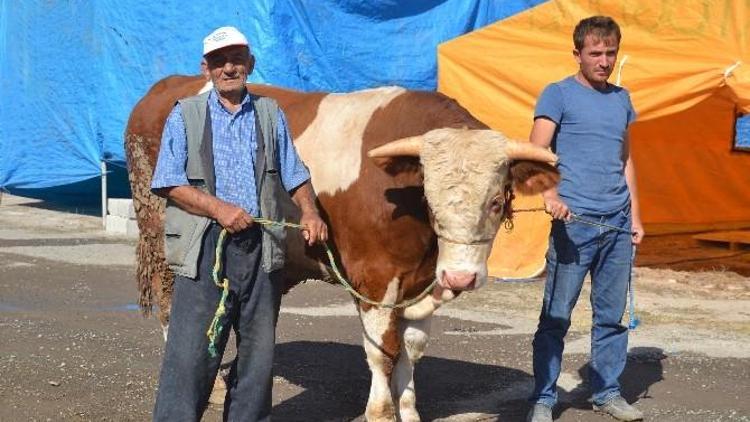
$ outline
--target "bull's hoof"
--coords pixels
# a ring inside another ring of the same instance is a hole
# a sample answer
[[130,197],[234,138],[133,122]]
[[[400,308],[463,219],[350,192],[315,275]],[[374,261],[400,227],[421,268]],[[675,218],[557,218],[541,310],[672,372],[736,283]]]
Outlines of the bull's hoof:
[[367,422],[397,422],[397,417],[396,419],[395,415],[390,417],[384,416],[380,416],[374,417],[366,416],[365,418]]
[[377,405],[368,405],[365,414],[365,419],[369,422],[396,422],[397,420],[394,408],[392,404],[388,403],[389,404]]
[[222,376],[218,374],[215,380],[214,386],[212,391],[209,397],[209,403],[215,405],[224,406],[227,390],[227,386],[225,381]]
[[399,413],[400,418],[399,421],[402,422],[420,422],[421,418],[415,408],[410,408],[406,409],[402,408]]

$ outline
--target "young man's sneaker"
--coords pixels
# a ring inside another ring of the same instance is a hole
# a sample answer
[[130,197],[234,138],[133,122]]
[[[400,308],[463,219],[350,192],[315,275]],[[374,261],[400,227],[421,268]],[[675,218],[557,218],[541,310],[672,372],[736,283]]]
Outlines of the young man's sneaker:
[[621,396],[614,397],[602,405],[593,404],[593,411],[607,414],[621,421],[639,421],[643,420],[643,412],[631,405]]
[[537,402],[529,412],[527,416],[526,422],[552,422],[552,409],[548,406]]

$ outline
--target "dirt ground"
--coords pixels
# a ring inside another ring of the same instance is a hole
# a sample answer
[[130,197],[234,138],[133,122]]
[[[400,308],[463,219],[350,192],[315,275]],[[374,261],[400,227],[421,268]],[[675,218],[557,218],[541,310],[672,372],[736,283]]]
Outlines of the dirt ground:
[[[0,421],[144,421],[150,418],[163,344],[161,331],[155,318],[143,319],[136,307],[137,293],[133,276],[134,240],[103,234],[99,218],[50,209],[47,203],[4,195],[0,209]],[[651,421],[750,421],[750,309],[750,256],[748,252],[698,246],[685,235],[651,237],[640,249],[635,276],[638,328],[631,332],[628,364],[622,379],[625,398],[637,402]],[[417,406],[424,420],[459,421],[522,421],[528,408],[525,398],[531,389],[531,340],[536,324],[543,286],[540,281],[506,282],[494,280],[481,290],[463,296],[438,311],[432,326],[432,340],[416,371]],[[338,287],[311,281],[294,289],[284,300],[279,323],[274,396],[274,419],[282,421],[340,421],[361,420],[369,389],[369,375],[361,346],[360,326],[349,297]],[[585,291],[575,312],[573,326],[567,340],[557,416],[562,421],[612,420],[591,412],[586,381],[590,309]],[[221,421],[221,408],[209,408],[205,421]]]

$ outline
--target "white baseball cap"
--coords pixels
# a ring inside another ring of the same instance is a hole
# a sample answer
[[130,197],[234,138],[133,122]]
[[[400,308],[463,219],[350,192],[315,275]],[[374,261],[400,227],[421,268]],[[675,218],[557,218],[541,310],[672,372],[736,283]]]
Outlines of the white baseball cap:
[[211,52],[228,46],[239,45],[249,46],[248,40],[237,28],[230,26],[217,28],[203,40],[203,54],[204,56]]

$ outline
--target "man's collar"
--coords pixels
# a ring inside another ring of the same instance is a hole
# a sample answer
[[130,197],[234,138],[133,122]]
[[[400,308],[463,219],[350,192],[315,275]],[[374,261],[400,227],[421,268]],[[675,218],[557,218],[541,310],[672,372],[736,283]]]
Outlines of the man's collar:
[[[209,102],[213,102],[214,104],[219,106],[223,109],[228,113],[232,114],[219,100],[220,96],[218,92],[214,86],[209,93]],[[243,109],[248,106],[251,102],[251,96],[247,88],[245,88],[243,97],[240,104],[240,109]]]

